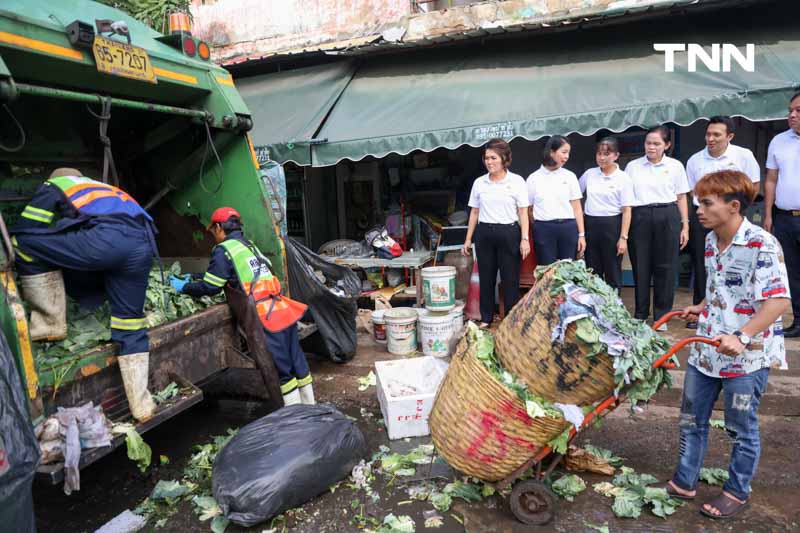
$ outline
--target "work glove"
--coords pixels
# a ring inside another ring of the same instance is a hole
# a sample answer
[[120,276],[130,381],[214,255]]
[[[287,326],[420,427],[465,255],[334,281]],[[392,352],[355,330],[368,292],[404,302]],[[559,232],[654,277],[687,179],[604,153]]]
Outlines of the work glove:
[[188,283],[188,279],[186,279],[174,275],[170,275],[170,284],[176,291],[180,293],[183,291],[183,287]]

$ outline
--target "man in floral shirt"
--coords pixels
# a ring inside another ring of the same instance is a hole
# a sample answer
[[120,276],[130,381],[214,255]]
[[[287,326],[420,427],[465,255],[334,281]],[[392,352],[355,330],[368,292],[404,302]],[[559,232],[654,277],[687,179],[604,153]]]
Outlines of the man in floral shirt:
[[781,316],[790,306],[789,284],[782,249],[774,236],[749,222],[742,214],[756,196],[758,190],[743,172],[727,170],[708,174],[697,183],[694,193],[700,202],[698,214],[701,225],[713,231],[706,237],[705,262],[707,277],[705,301],[685,309],[684,318],[698,317],[698,334],[718,341],[719,347],[706,344],[694,345],[685,377],[680,420],[680,455],[678,467],[666,488],[672,496],[689,500],[695,497],[698,479],[706,450],[711,412],[720,392],[724,395],[726,429],[733,442],[728,479],[724,484],[722,494],[702,506],[701,513],[712,518],[727,518],[747,508],[750,495],[750,483],[756,469],[760,453],[760,438],[758,426],[758,406],[766,388],[770,367],[787,368]]

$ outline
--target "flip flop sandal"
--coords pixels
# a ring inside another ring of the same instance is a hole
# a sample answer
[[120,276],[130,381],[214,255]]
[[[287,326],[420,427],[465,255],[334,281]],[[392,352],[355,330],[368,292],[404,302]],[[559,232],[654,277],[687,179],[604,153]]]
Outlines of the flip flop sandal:
[[479,329],[489,329],[491,326],[491,324],[489,323],[481,322],[479,325]]
[[718,515],[706,510],[702,505],[700,509],[700,513],[712,519],[728,519],[743,511],[749,507],[749,500],[743,503],[741,503],[723,494],[705,503],[721,512]]
[[695,499],[696,495],[692,496],[683,495],[676,491],[669,482],[664,482],[653,487],[658,488],[664,488],[669,496],[676,499],[687,501],[691,501]]

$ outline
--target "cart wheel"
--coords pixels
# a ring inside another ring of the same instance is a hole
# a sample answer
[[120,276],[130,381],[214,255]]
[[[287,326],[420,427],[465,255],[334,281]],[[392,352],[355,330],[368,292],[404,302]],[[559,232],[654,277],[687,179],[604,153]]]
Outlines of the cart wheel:
[[551,521],[556,514],[557,501],[550,489],[540,482],[535,480],[527,480],[517,484],[513,489],[509,501],[511,510],[515,517],[521,522],[528,525],[544,525]]

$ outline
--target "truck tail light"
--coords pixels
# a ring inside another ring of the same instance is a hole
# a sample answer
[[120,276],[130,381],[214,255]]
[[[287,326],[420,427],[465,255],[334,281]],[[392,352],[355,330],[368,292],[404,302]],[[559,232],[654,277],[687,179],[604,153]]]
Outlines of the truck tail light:
[[210,60],[210,49],[207,43],[203,42],[204,41],[199,41],[197,48],[197,52],[199,57],[204,60]]
[[196,44],[194,40],[191,36],[184,34],[182,41],[182,48],[185,55],[192,57],[194,57],[197,52],[197,48]]

